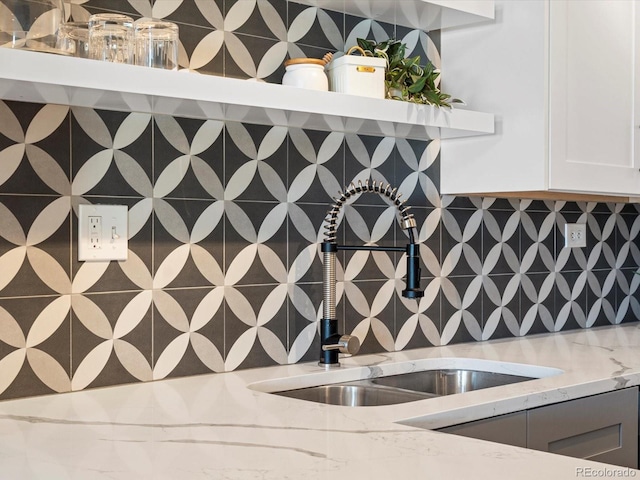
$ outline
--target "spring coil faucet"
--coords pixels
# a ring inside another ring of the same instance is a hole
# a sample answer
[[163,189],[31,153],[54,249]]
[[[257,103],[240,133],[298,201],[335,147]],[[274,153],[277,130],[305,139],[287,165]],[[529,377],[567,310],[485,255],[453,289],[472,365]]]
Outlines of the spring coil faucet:
[[[397,193],[397,188],[393,188],[388,184],[367,181],[363,182],[351,183],[334,203],[325,220],[324,240],[321,246],[323,257],[323,314],[320,331],[321,340],[320,365],[327,366],[339,366],[339,353],[355,354],[359,350],[360,342],[358,338],[350,335],[342,335],[338,333],[338,322],[336,316],[336,281],[335,262],[337,250],[354,250],[400,252],[406,253],[407,261],[406,287],[401,294],[406,298],[417,299],[425,295],[420,288],[420,268],[419,245],[415,243],[415,235],[416,223],[413,215],[408,213],[411,207],[406,205],[406,200],[400,201],[401,195]],[[404,247],[360,246],[337,245],[337,235],[338,219],[340,211],[346,201],[363,193],[376,193],[387,200],[398,209],[400,216],[400,224],[403,229],[408,231],[409,243]]]

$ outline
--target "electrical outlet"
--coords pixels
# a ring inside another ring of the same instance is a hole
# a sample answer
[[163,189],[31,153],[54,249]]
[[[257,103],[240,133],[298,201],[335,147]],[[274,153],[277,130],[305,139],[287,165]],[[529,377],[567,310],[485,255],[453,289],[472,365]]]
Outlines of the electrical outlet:
[[571,224],[567,223],[565,226],[565,247],[573,248],[575,247],[579,248],[586,247],[586,224]]
[[102,249],[102,217],[98,216],[89,216],[89,247],[93,250]]
[[117,205],[96,205],[80,204],[78,211],[78,261],[97,261],[126,260],[128,252],[128,221],[127,217],[128,211],[127,206]]

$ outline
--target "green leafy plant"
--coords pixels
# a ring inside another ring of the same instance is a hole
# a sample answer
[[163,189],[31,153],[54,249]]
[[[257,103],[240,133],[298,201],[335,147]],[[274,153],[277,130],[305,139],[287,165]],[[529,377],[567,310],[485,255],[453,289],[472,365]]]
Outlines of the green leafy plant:
[[437,81],[440,73],[430,61],[425,65],[420,65],[420,56],[406,57],[406,44],[394,39],[389,39],[380,43],[360,38],[357,39],[358,45],[364,51],[365,55],[385,59],[387,64],[385,79],[386,92],[387,98],[450,108],[452,104],[464,102],[443,92],[438,88]]

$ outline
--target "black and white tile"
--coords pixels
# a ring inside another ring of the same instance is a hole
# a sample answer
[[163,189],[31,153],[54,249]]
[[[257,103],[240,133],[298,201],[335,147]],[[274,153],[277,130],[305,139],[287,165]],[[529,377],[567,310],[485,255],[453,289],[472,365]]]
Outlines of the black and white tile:
[[[318,246],[323,238],[323,220],[336,194],[351,182],[374,180],[393,184],[412,207],[417,222],[425,297],[417,301],[401,298],[406,267],[399,254],[360,252],[340,253],[337,268],[340,324],[346,332],[360,336],[364,352],[379,352],[622,323],[639,319],[640,222],[637,205],[455,197],[439,195],[440,140],[419,141],[241,123],[0,101],[0,365],[0,399],[318,359],[318,320],[322,311],[322,264]],[[361,36],[380,41],[395,35],[409,45],[409,55],[419,55],[439,66],[438,35],[281,0],[251,0],[195,2],[180,0],[75,0],[68,3],[67,17],[80,20],[97,11],[119,11],[135,16],[152,16],[177,22],[181,30],[181,67],[203,73],[279,83],[285,57],[346,50]],[[77,262],[77,207],[83,203],[123,204],[129,207],[129,260],[107,263]],[[407,235],[397,226],[395,209],[375,195],[364,195],[344,207],[338,238],[348,244],[403,245]],[[588,248],[567,250],[563,243],[564,223],[580,221],[587,224]]]

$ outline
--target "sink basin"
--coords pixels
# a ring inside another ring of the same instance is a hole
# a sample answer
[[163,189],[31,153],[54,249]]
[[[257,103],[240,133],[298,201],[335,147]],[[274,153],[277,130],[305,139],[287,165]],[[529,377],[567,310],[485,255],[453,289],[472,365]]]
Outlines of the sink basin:
[[278,395],[326,404],[346,406],[380,406],[404,403],[432,397],[434,395],[421,394],[417,392],[404,391],[393,388],[388,388],[362,384],[367,381],[358,381],[348,384],[333,384],[279,392],[274,392]]
[[455,394],[510,384],[535,379],[535,377],[530,377],[466,369],[438,369],[381,377],[372,379],[372,384],[431,394],[439,396]]
[[325,404],[354,407],[359,406],[374,406],[393,405],[494,387],[559,375],[564,372],[557,368],[474,358],[431,358],[377,365],[373,367],[361,366],[313,372],[314,373],[260,381],[251,384],[247,387],[255,391]]
[[278,395],[304,400],[334,405],[347,406],[379,406],[405,403],[440,396],[469,392],[475,390],[511,384],[536,379],[531,377],[464,369],[435,369],[346,382],[273,392]]

